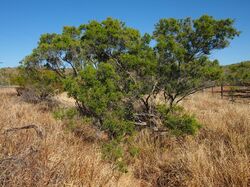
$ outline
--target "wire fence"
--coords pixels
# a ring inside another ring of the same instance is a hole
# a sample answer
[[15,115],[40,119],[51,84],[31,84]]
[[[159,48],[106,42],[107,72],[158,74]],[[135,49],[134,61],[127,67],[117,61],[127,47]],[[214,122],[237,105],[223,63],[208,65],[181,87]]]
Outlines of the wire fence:
[[248,86],[229,85],[220,85],[222,86],[211,87],[211,92],[213,95],[216,94],[220,94],[221,98],[228,98],[233,101],[235,101],[237,99],[250,99],[250,87]]

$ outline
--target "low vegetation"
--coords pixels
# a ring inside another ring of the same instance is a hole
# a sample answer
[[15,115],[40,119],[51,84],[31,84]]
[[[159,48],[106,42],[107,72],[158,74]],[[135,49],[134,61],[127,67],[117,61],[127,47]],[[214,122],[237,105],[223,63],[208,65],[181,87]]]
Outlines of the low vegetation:
[[232,64],[224,67],[225,77],[226,82],[229,84],[233,85],[250,87],[250,62],[248,61],[244,61],[246,62],[241,62],[236,64]]
[[0,68],[0,85],[3,86],[8,86],[13,85],[12,82],[12,78],[17,76],[18,74],[18,72],[16,68]]
[[[189,113],[195,114],[199,122],[203,124],[203,128],[195,136],[179,137],[170,134],[161,136],[145,129],[136,135],[133,142],[128,140],[130,146],[118,144],[120,147],[125,146],[130,150],[130,155],[125,155],[124,160],[129,163],[126,169],[128,173],[122,173],[117,170],[117,164],[103,160],[103,154],[111,149],[114,156],[119,156],[119,146],[115,152],[111,146],[101,147],[107,139],[85,121],[79,122],[79,128],[69,132],[67,124],[62,120],[56,120],[53,114],[44,108],[43,103],[37,104],[27,103],[16,96],[15,90],[1,89],[0,94],[1,103],[0,108],[0,147],[1,151],[0,158],[0,186],[106,186],[249,186],[250,176],[250,162],[249,158],[250,152],[250,120],[249,115],[250,105],[233,103],[213,97],[207,93],[195,94],[181,104]],[[34,129],[11,131],[7,130],[32,124],[37,126],[43,134],[42,139]],[[108,154],[110,160],[112,154]],[[75,113],[69,110],[70,114]]]

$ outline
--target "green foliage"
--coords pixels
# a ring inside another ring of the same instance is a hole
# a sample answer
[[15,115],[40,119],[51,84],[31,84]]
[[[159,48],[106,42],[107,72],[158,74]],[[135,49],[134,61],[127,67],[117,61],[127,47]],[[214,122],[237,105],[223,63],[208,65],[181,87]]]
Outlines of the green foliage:
[[82,112],[87,116],[97,118],[101,123],[101,130],[107,130],[112,137],[116,137],[132,133],[133,129],[133,124],[124,118],[124,113],[122,108],[123,104],[122,99],[124,96],[119,87],[119,76],[111,65],[107,63],[102,63],[96,68],[91,66],[87,66],[84,70],[82,70],[77,78],[69,78],[65,80],[65,87],[69,95],[77,99],[80,103],[80,108]]
[[113,137],[117,138],[122,137],[129,134],[131,135],[134,131],[134,123],[130,121],[122,120],[116,117],[113,118],[113,116],[108,116],[110,117],[106,117],[104,120],[102,129],[104,130],[108,130],[112,137]]
[[105,159],[113,162],[116,166],[119,171],[127,173],[127,165],[125,160],[124,159],[124,150],[120,143],[118,141],[114,140],[108,143],[103,145],[102,150],[104,160]]
[[63,124],[66,128],[66,130],[69,130],[69,132],[76,132],[76,130],[80,127],[84,125],[86,125],[85,127],[93,123],[91,118],[81,116],[77,108],[73,107],[74,108],[58,108],[53,111],[53,117],[58,120],[62,120]]
[[154,39],[157,41],[155,49],[158,55],[158,71],[159,89],[164,91],[166,100],[170,101],[170,104],[177,103],[187,96],[206,87],[213,85],[213,81],[220,79],[221,70],[217,61],[210,61],[208,57],[213,50],[222,49],[228,45],[230,40],[239,35],[239,33],[233,26],[233,20],[229,19],[221,20],[216,20],[209,16],[205,15],[195,20],[191,20],[190,18],[177,20],[175,19],[161,19],[156,25],[154,33]]
[[88,66],[83,70],[81,71],[79,75],[76,79],[72,78],[65,79],[65,88],[70,96],[77,96],[77,100],[80,101],[89,112],[90,113],[96,116],[100,116],[104,114],[106,110],[111,110],[117,103],[121,99],[122,95],[120,91],[119,92],[118,81],[119,77],[118,76],[110,64],[101,63],[96,70],[93,66]]
[[73,119],[78,113],[79,112],[75,109],[77,108],[66,108],[68,109],[63,108],[59,108],[53,112],[54,118],[57,119],[61,120],[66,119]]
[[135,141],[134,140],[132,135],[130,138],[126,138],[118,140],[116,139],[112,140],[107,143],[104,143],[102,147],[103,158],[108,161],[110,161],[115,164],[116,167],[119,171],[127,173],[127,167],[132,160],[138,155],[140,150],[139,148],[132,145],[131,142]]
[[168,116],[166,122],[165,120],[165,124],[173,133],[174,134],[178,136],[179,135],[187,134],[189,135],[193,135],[201,128],[201,124],[199,124],[194,116],[191,116],[187,114],[178,115],[174,114],[175,115],[171,114],[173,115]]
[[138,147],[133,146],[131,146],[128,151],[129,153],[132,157],[136,157],[138,154],[139,156],[140,150]]
[[38,69],[32,68],[28,69],[24,67],[19,67],[17,75],[12,77],[11,81],[13,85],[18,85],[28,90],[31,90],[34,94],[42,99],[55,94],[57,91],[58,93],[63,90],[62,89],[62,83],[55,72],[47,69],[41,68],[36,68]]
[[243,62],[242,62],[238,64],[228,65],[230,66],[224,67],[225,73],[225,78],[227,82],[233,85],[245,86],[249,86],[250,84],[250,62],[249,61]]
[[180,135],[188,134],[189,135],[193,135],[201,128],[201,124],[196,120],[195,116],[187,114],[183,109],[182,107],[177,106],[170,108],[166,108],[166,106],[164,105],[159,105],[157,108],[160,115],[163,120],[164,125],[175,135],[179,136]]

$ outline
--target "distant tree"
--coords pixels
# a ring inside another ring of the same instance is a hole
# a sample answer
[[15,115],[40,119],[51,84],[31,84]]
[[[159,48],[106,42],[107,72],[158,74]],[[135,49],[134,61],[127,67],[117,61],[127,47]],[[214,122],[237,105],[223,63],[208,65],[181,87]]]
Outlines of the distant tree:
[[0,68],[0,85],[10,85],[11,83],[11,81],[12,77],[16,75],[16,69],[14,68]]
[[10,78],[11,84],[20,86],[17,89],[18,95],[22,95],[25,97],[33,97],[31,98],[24,98],[30,101],[36,100],[37,101],[41,101],[62,91],[63,89],[61,80],[60,80],[55,72],[51,70],[43,68],[33,68],[21,66],[17,69],[17,73]]
[[1,68],[0,71],[0,85],[2,85],[6,84],[5,77],[5,70]]
[[226,71],[225,73],[226,79],[230,84],[242,86],[250,86],[250,62],[248,61],[244,62],[242,62],[238,64],[228,65],[230,66],[226,67]]

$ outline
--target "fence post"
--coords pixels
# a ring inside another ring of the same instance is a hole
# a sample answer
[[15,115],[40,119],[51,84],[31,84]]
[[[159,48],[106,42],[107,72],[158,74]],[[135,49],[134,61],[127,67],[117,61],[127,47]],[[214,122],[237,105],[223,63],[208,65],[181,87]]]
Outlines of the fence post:
[[221,83],[221,97],[223,100],[224,92],[223,94],[224,90],[223,87],[223,83]]

